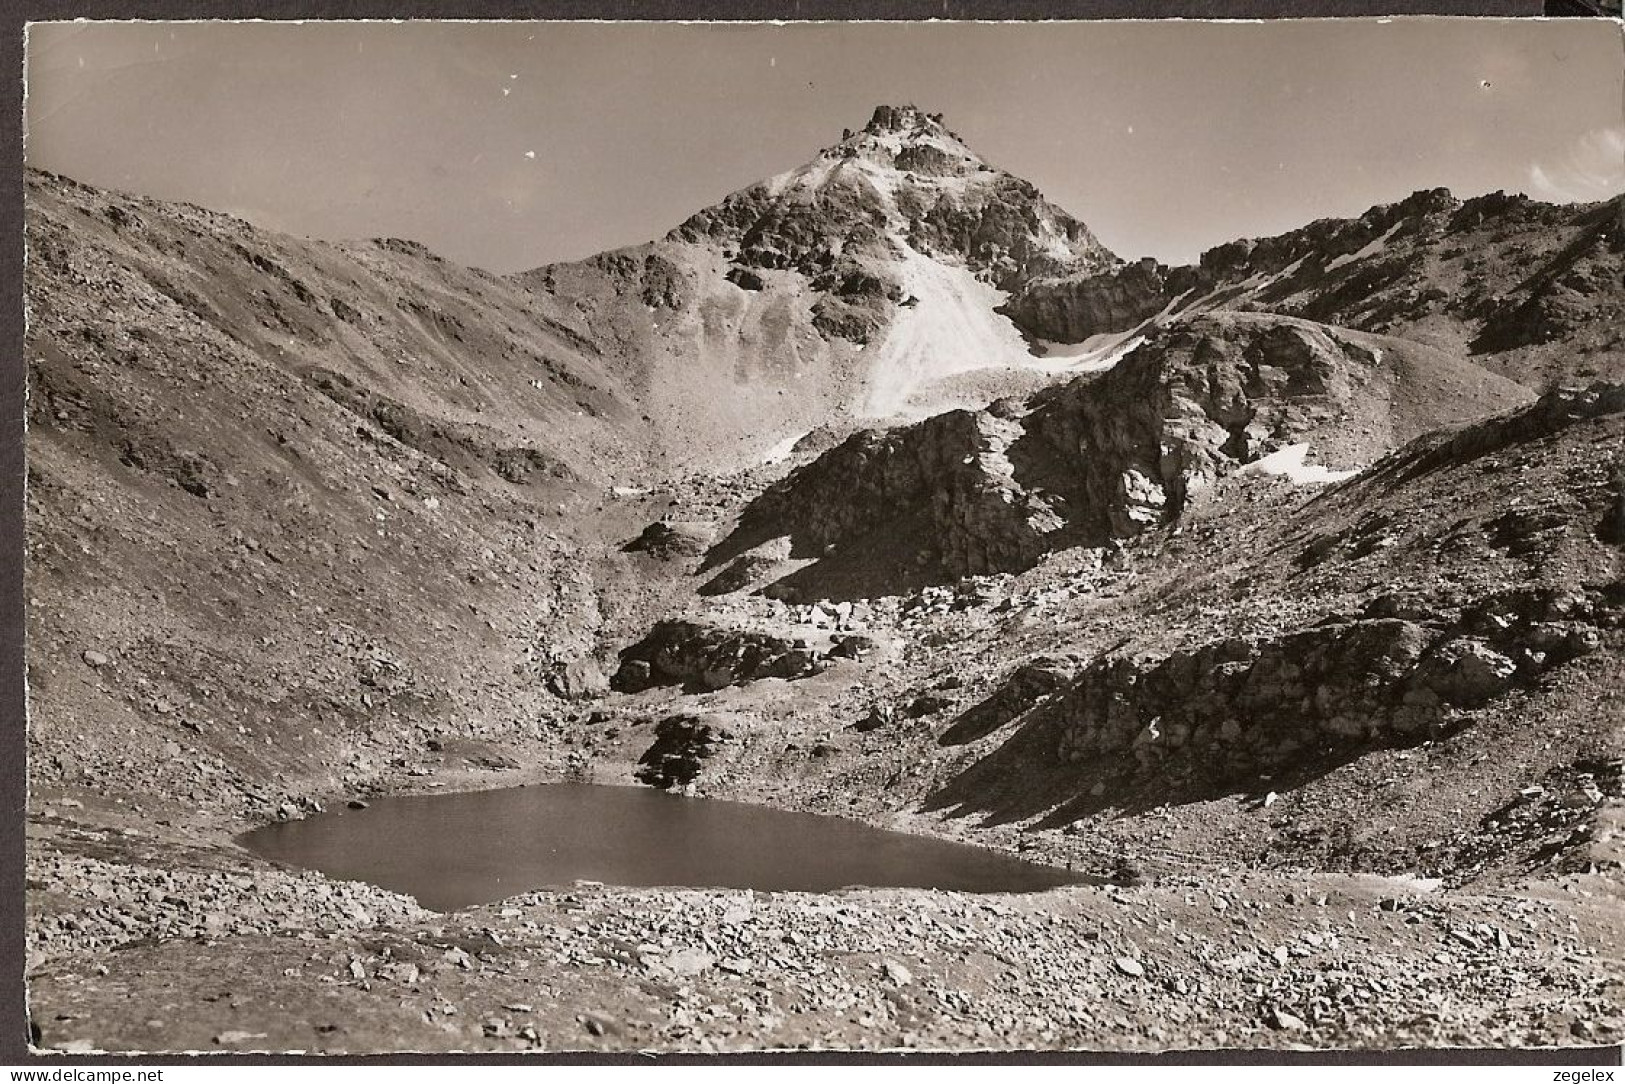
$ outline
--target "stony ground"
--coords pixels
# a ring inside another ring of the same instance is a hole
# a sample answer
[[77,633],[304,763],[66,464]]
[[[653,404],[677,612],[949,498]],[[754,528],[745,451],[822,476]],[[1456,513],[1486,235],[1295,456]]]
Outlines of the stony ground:
[[1370,876],[1219,870],[1156,877],[1138,887],[1070,888],[1023,896],[864,890],[820,896],[729,891],[630,891],[586,885],[438,915],[377,889],[267,868],[222,849],[193,853],[145,840],[147,865],[97,859],[109,838],[82,820],[41,829],[30,870],[31,897],[50,916],[35,925],[30,983],[34,1023],[45,1046],[67,1050],[394,1050],[1115,1049],[1605,1044],[1619,1042],[1622,935],[1619,885],[1594,875],[1571,875],[1519,890],[1444,892],[1426,882]]

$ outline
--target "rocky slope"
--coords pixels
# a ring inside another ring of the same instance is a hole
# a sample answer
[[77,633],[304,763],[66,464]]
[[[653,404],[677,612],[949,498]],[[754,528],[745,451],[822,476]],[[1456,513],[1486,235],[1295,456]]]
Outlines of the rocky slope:
[[[885,808],[953,809],[973,833],[1003,825],[1077,833],[1069,858],[1096,864],[1127,846],[1138,861],[1307,863],[1465,878],[1612,853],[1597,815],[1616,792],[1622,745],[1619,509],[1625,414],[1619,386],[1560,393],[1468,427],[1424,434],[1352,478],[1327,488],[1243,470],[1217,479],[1208,500],[1112,549],[1074,549],[1050,555],[1023,574],[986,576],[862,605],[866,629],[899,646],[818,677],[838,726],[807,730],[839,751],[801,764],[824,792]],[[767,728],[754,755],[748,737],[707,770],[721,791],[747,779],[793,779],[768,751],[778,734]],[[761,711],[748,688],[696,698],[718,712]],[[1261,816],[1259,803],[1273,789],[1285,805]],[[1417,789],[1432,786],[1451,803],[1428,801]]]
[[636,470],[640,461],[628,446],[634,402],[621,375],[533,296],[483,272],[450,264],[410,241],[385,240],[334,245],[289,238],[201,208],[102,191],[35,170],[27,175],[30,336],[39,346],[31,363],[34,420],[72,433],[127,386],[183,369],[200,394],[224,394],[227,371],[255,393],[271,380],[296,381],[363,421],[382,425],[396,442],[443,465],[509,483],[557,481],[576,476],[599,481]]
[[[1609,1035],[1608,960],[1588,957],[1589,947],[1619,931],[1611,900],[1434,895],[1375,879],[1223,874],[1173,878],[1151,889],[1062,890],[1031,897],[971,897],[953,894],[853,892],[837,897],[690,891],[618,891],[592,887],[533,894],[420,922],[418,929],[360,921],[338,908],[310,928],[238,890],[243,910],[203,941],[186,938],[139,939],[109,958],[109,974],[89,983],[74,974],[72,959],[53,960],[35,973],[36,998],[54,1010],[41,1035],[59,1049],[364,1052],[403,1047],[434,1052],[870,1050],[1116,1050],[1149,1053],[1175,1046],[1299,1050],[1318,1041],[1340,1048],[1535,1043],[1553,1036],[1592,1043]],[[305,900],[316,884],[262,872],[255,878],[274,902]],[[97,881],[94,866],[65,862],[39,872],[75,889]],[[132,931],[157,929],[162,907],[144,904],[129,920]],[[141,879],[165,892],[179,888],[155,869]],[[170,1012],[154,993],[190,1009]]]
[[[28,186],[28,555],[31,779],[35,786],[75,785],[251,811],[275,809],[291,789],[365,779],[456,718],[463,734],[544,726],[562,711],[548,684],[614,646],[603,635],[659,576],[597,534],[642,523],[641,501],[613,497],[609,481],[640,471],[634,407],[615,374],[523,291],[400,242],[328,245],[282,237],[201,209],[105,193],[37,172]],[[585,540],[573,536],[572,521],[586,508],[606,517]],[[620,578],[631,582],[620,594],[599,594]]]
[[[1611,1041],[1620,1033],[1618,857],[1621,666],[1617,468],[1625,415],[1619,389],[1597,388],[1416,441],[1330,491],[1242,473],[1215,482],[1226,499],[1131,539],[1110,567],[1063,554],[1019,576],[985,577],[844,611],[750,603],[813,630],[854,624],[898,634],[891,647],[788,684],[771,678],[683,696],[687,712],[642,731],[634,717],[673,701],[658,689],[603,698],[599,711],[635,736],[600,739],[591,751],[598,779],[620,779],[641,758],[649,780],[979,839],[1122,877],[1125,887],[976,900],[938,893],[870,892],[821,897],[599,890],[535,894],[448,916],[417,917],[398,898],[345,886],[325,904],[267,910],[260,899],[311,900],[316,889],[217,850],[194,853],[106,802],[36,805],[33,988],[42,1040],[63,1049],[544,1049],[1047,1046],[1151,1050],[1192,1045],[1542,1044]],[[222,1008],[173,1013],[150,1005],[155,974],[168,1000],[201,1007],[243,973],[262,976]],[[1366,727],[1366,701],[1440,714],[1387,731]],[[1331,681],[1328,699],[1361,726],[1321,726],[1308,688]],[[481,784],[435,763],[417,786]],[[1533,501],[1511,510],[1494,499],[1512,478]],[[1080,736],[1122,734],[1078,760]],[[541,757],[543,780],[568,762],[557,748]]]
[[[706,569],[761,556],[776,545],[785,560],[758,563],[779,593],[850,597],[886,593],[886,585],[940,583],[970,575],[1024,570],[1058,547],[1103,544],[1171,521],[1218,478],[1249,464],[1269,469],[1284,450],[1309,448],[1325,468],[1356,469],[1388,449],[1449,419],[1477,416],[1528,398],[1526,389],[1435,349],[1397,339],[1357,333],[1274,315],[1216,313],[1180,318],[1156,330],[1114,367],[1017,401],[999,401],[983,411],[954,411],[902,429],[863,431],[798,469],[747,506],[737,528],[708,554]],[[741,574],[737,588],[762,585]]]

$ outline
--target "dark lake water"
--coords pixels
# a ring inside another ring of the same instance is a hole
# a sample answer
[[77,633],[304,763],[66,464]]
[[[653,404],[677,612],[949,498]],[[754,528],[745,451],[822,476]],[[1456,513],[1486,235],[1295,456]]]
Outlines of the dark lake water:
[[935,888],[979,893],[1036,891],[1091,879],[982,848],[878,829],[840,818],[781,811],[751,804],[680,797],[641,787],[556,784],[509,789],[379,799],[363,810],[345,809],[260,828],[238,840],[259,856],[344,879],[364,881],[415,897],[424,907],[442,911],[489,902],[536,889],[569,887],[580,878],[618,886],[731,888],[815,892],[858,886]]

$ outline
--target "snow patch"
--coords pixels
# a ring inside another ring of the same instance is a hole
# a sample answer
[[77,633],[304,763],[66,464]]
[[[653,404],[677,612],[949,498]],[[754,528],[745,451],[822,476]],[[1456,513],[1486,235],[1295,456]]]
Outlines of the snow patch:
[[953,158],[975,158],[974,154],[965,144],[947,136],[925,131],[912,131],[906,134],[893,132],[864,135],[858,145],[866,143],[878,144],[894,157],[902,152],[905,147],[916,147],[929,146]]
[[898,268],[904,295],[915,299],[913,304],[899,308],[888,333],[870,353],[868,394],[859,411],[866,417],[887,417],[904,409],[913,393],[929,383],[960,373],[991,368],[1032,368],[1036,362],[1016,325],[993,310],[1005,300],[1005,293],[980,280],[967,268],[940,263],[906,247]]
[[1404,220],[1399,220],[1383,234],[1354,253],[1341,255],[1328,262],[1325,266],[1325,270],[1329,271],[1337,269],[1350,263],[1365,259],[1385,251],[1387,243],[1404,224]]
[[1444,884],[1443,879],[1424,877],[1418,874],[1406,873],[1395,876],[1391,879],[1421,892],[1435,892],[1441,889]]
[[1242,472],[1264,473],[1285,477],[1295,484],[1321,484],[1341,481],[1359,474],[1359,469],[1340,471],[1334,471],[1322,466],[1305,463],[1310,447],[1309,443],[1299,443],[1285,446],[1242,467]]
[[1145,342],[1149,332],[1159,326],[1191,293],[1187,290],[1169,300],[1161,310],[1129,330],[1097,334],[1077,343],[1059,343],[1041,339],[1036,341],[1034,351],[1038,359],[1029,363],[1031,367],[1047,372],[1074,373],[1100,372],[1111,368]]
[[793,453],[795,446],[812,431],[810,430],[792,434],[776,444],[763,454],[761,464],[772,464],[784,461]]
[[1064,344],[1038,340],[1039,356],[1028,363],[1028,367],[1045,372],[1076,374],[1100,372],[1110,369],[1145,342],[1145,335],[1131,331],[1092,336],[1080,343]]
[[820,158],[792,170],[775,175],[763,182],[769,197],[778,198],[792,191],[809,193],[817,190],[827,183],[831,175],[841,164],[841,159]]
[[1300,257],[1278,271],[1270,274],[1262,274],[1249,279],[1249,283],[1254,283],[1250,288],[1249,293],[1255,294],[1268,287],[1282,281],[1290,279],[1303,265],[1308,257]]

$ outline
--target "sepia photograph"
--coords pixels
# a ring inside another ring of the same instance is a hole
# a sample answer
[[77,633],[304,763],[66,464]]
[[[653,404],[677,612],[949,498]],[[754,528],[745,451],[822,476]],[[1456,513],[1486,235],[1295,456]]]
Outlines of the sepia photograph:
[[1618,19],[1369,18],[1243,22],[54,21],[28,25],[24,51],[26,813],[24,931],[29,1048],[36,1055],[555,1055],[1549,1051],[1554,1059],[1625,1043],[1625,67]]

